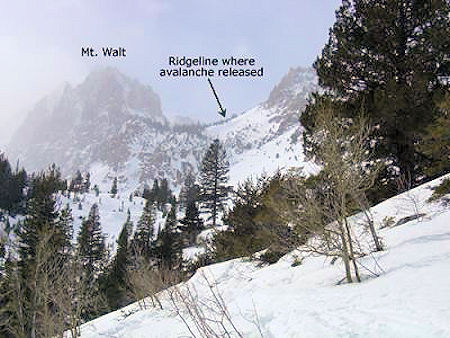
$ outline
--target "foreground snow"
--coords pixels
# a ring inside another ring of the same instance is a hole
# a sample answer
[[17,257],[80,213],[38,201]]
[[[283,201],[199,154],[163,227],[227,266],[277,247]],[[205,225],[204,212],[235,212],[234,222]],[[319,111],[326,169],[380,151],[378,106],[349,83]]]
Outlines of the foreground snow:
[[[234,323],[244,337],[287,337],[450,337],[450,236],[450,210],[437,203],[431,204],[425,203],[432,192],[430,187],[438,184],[442,178],[404,194],[393,198],[373,208],[374,219],[379,226],[384,216],[392,216],[397,220],[418,212],[425,214],[422,218],[379,231],[387,250],[365,258],[360,261],[368,270],[361,269],[366,279],[360,284],[336,284],[343,278],[343,270],[340,263],[331,264],[322,257],[306,257],[300,265],[294,267],[295,253],[286,256],[276,264],[259,268],[256,263],[243,260],[235,260],[213,265],[202,269],[187,283],[201,299],[211,299],[211,293],[202,276],[206,276],[210,281],[214,280],[226,303]],[[166,294],[161,294],[165,310],[149,308],[143,311],[136,303],[81,326],[82,337],[188,337],[192,336],[172,308]],[[375,278],[369,270],[380,275]]]

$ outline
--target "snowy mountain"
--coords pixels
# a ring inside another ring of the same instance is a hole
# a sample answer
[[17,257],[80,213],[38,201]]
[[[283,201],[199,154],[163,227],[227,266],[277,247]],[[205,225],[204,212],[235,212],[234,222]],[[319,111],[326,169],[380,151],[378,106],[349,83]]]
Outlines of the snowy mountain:
[[252,175],[258,175],[264,173],[271,174],[278,170],[286,169],[292,167],[302,167],[305,172],[311,172],[315,170],[314,164],[305,162],[302,145],[302,130],[299,120],[299,116],[306,106],[309,95],[314,91],[318,90],[316,75],[312,69],[299,67],[290,69],[288,73],[272,91],[269,96],[268,100],[234,118],[223,123],[208,127],[206,131],[211,138],[218,138],[223,141],[230,158],[230,175],[232,183],[236,183]]
[[[237,259],[201,268],[189,281],[158,295],[164,308],[152,307],[151,300],[138,302],[82,325],[80,337],[203,337],[190,314],[200,310],[217,334],[227,329],[232,337],[450,337],[450,308],[449,304],[450,286],[450,234],[449,223],[450,211],[444,203],[426,201],[432,194],[431,188],[441,183],[450,174],[385,201],[370,209],[386,249],[359,259],[363,280],[360,284],[338,284],[343,275],[342,263],[333,261],[322,256],[292,252],[273,265],[262,266],[247,259]],[[177,306],[170,300],[171,290],[177,290]],[[191,297],[190,307],[184,306],[181,297]],[[226,320],[220,308],[221,304],[226,306]],[[359,217],[352,217],[352,222],[360,221]],[[385,220],[389,218],[394,221],[389,225]],[[411,215],[421,215],[413,221]]]
[[29,170],[40,170],[55,162],[61,168],[65,175],[72,175],[77,169],[89,170],[98,183],[110,185],[109,180],[117,175],[121,187],[134,188],[137,184],[159,177],[170,177],[176,185],[181,179],[181,172],[190,169],[200,156],[200,152],[206,142],[205,136],[198,133],[192,128],[185,131],[181,127],[175,135],[162,111],[159,97],[152,89],[122,74],[114,68],[106,68],[90,74],[84,82],[75,87],[66,85],[42,100],[32,109],[27,118],[12,139],[8,151],[10,158],[19,158],[22,164]]
[[163,115],[159,97],[151,88],[131,79],[113,68],[106,68],[92,73],[80,84],[74,87],[67,84],[43,99],[32,109],[23,124],[15,134],[8,149],[8,155],[12,160],[19,159],[28,170],[40,170],[55,162],[60,167],[65,175],[71,175],[78,169],[91,172],[93,182],[99,184],[102,191],[109,188],[112,177],[118,177],[120,189],[130,191],[156,178],[169,178],[173,187],[178,187],[187,171],[196,171],[208,144],[217,137],[225,143],[231,166],[231,180],[235,183],[249,176],[264,172],[271,173],[278,169],[304,165],[300,139],[301,129],[298,120],[299,113],[304,109],[309,94],[317,88],[315,75],[312,69],[300,68],[291,70],[272,91],[267,101],[245,112],[239,116],[211,126],[188,124],[173,124]]
[[13,137],[11,144],[11,153],[21,158],[26,166],[32,169],[42,169],[53,161],[65,169],[72,169],[76,167],[84,167],[87,163],[102,161],[112,167],[128,159],[129,154],[128,145],[142,129],[158,125],[162,129],[167,122],[162,114],[158,97],[151,89],[140,84],[123,75],[113,68],[107,68],[103,70],[91,73],[83,83],[73,88],[67,84],[43,99],[32,109],[26,120]]

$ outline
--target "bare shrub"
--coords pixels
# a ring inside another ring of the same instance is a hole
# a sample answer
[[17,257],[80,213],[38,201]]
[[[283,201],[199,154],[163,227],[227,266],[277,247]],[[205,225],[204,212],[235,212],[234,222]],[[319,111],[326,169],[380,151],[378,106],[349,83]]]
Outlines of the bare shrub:
[[[200,274],[201,280],[205,282],[208,292],[208,296],[200,297],[195,287],[189,284],[178,285],[168,289],[167,294],[173,309],[183,322],[193,337],[211,338],[228,337],[245,337],[237,327],[222,296],[216,284],[212,279],[207,277],[203,270]],[[263,331],[259,327],[259,332]]]
[[413,217],[414,216],[420,215],[423,206],[420,200],[419,195],[412,191],[413,185],[410,175],[403,174],[396,180],[398,192],[402,193],[401,198],[405,202],[401,204],[402,206],[402,212],[412,213]]
[[147,309],[148,303],[146,302],[150,301],[153,307],[158,306],[162,311],[163,305],[159,298],[158,293],[163,290],[180,281],[180,273],[174,270],[153,268],[149,265],[145,266],[141,266],[141,269],[130,271],[128,275],[128,283],[133,297],[138,303],[141,309]]
[[336,116],[329,106],[325,104],[317,110],[315,135],[316,155],[322,166],[322,170],[318,176],[308,180],[292,173],[284,178],[284,197],[272,201],[282,218],[294,226],[299,232],[310,236],[302,250],[333,257],[338,257],[343,260],[347,282],[361,281],[357,259],[365,255],[348,217],[362,209],[368,221],[368,225],[377,250],[381,250],[381,244],[376,233],[371,216],[368,211],[369,207],[365,193],[373,186],[378,172],[382,167],[381,162],[372,160],[372,149],[370,143],[370,129],[367,119],[362,117],[352,120]]
[[[8,292],[0,297],[0,301],[3,305],[0,310],[0,325],[15,337],[61,337],[66,330],[73,337],[80,336],[79,327],[82,323],[83,314],[88,310],[92,310],[103,305],[102,299],[91,285],[92,280],[87,278],[77,257],[72,255],[60,255],[56,256],[52,246],[52,239],[55,234],[52,229],[46,229],[45,232],[39,232],[34,262],[30,267],[28,278],[23,279],[20,271],[21,267],[12,253],[8,259],[7,280],[3,281],[6,285]],[[10,248],[10,252],[17,252],[17,248]]]

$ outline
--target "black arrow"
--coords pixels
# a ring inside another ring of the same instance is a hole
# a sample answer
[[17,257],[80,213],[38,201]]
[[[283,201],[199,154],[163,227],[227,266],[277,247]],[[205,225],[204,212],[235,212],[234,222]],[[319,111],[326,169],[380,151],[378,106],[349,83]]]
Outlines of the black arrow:
[[226,109],[223,108],[221,104],[217,94],[209,77],[208,80],[208,81],[215,97],[217,102],[219,106],[219,111],[218,113],[224,117],[226,116]]

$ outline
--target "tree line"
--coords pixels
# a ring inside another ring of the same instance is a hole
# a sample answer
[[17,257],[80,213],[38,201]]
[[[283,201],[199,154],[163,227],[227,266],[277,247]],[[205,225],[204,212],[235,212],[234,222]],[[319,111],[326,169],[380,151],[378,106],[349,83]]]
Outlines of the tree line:
[[[232,191],[228,184],[228,167],[225,150],[219,140],[213,141],[206,151],[198,176],[188,174],[178,198],[171,191],[167,180],[157,180],[142,193],[147,202],[139,221],[134,225],[129,214],[118,237],[114,254],[107,250],[97,204],[93,205],[74,242],[70,209],[56,204],[58,193],[68,187],[55,167],[27,179],[25,172],[17,169],[14,173],[4,160],[0,161],[1,189],[9,192],[1,195],[3,209],[18,212],[24,207],[25,219],[17,225],[15,240],[9,239],[0,246],[1,260],[0,333],[8,337],[54,336],[67,329],[75,331],[80,323],[149,295],[155,306],[162,306],[156,295],[158,291],[185,278],[200,265],[245,256],[252,256],[271,263],[295,248],[301,248],[302,254],[320,254],[342,262],[344,282],[360,282],[365,274],[375,274],[359,263],[360,258],[385,248],[370,213],[370,206],[391,196],[448,172],[450,168],[449,82],[450,6],[446,0],[421,1],[405,0],[343,0],[326,44],[314,65],[323,90],[312,95],[310,102],[300,117],[304,130],[304,150],[309,159],[320,165],[322,171],[308,177],[293,169],[285,173],[249,179]],[[187,265],[182,256],[183,248],[197,245],[199,232],[209,227],[215,230],[222,222],[225,228],[216,232],[206,251],[196,265]],[[88,179],[77,173],[71,190],[81,192],[86,191]],[[115,197],[119,191],[116,177],[109,193]],[[155,226],[158,213],[164,213],[163,224]],[[362,216],[359,223],[350,222],[349,217],[356,214]]]
[[[152,189],[144,189],[145,206],[138,222],[134,225],[129,211],[116,242],[116,250],[111,250],[108,246],[102,228],[99,207],[95,202],[91,207],[88,216],[83,219],[78,233],[74,234],[72,213],[69,205],[60,205],[61,195],[73,193],[74,198],[90,190],[90,175],[78,171],[70,181],[62,179],[59,171],[54,165],[45,171],[26,177],[21,185],[24,218],[0,241],[0,335],[7,337],[47,337],[59,335],[65,330],[70,330],[74,336],[78,335],[78,328],[81,323],[140,299],[139,277],[172,274],[172,279],[161,278],[155,292],[189,275],[196,268],[182,258],[182,249],[197,245],[197,237],[206,226],[215,226],[228,196],[227,176],[228,168],[223,147],[216,139],[207,150],[203,161],[199,181],[190,172],[187,176],[178,199],[172,194],[167,179],[155,180]],[[15,182],[23,175],[21,170],[11,173],[7,159],[1,159],[9,182]],[[15,208],[15,203],[4,204],[2,210],[10,216]],[[113,198],[119,192],[116,177],[109,192]],[[201,211],[209,214],[205,224],[201,216]],[[157,213],[162,214],[164,218],[159,218],[163,223],[157,226]]]

